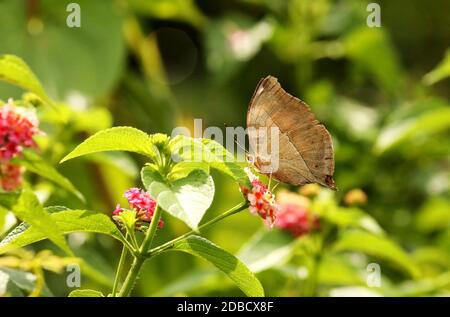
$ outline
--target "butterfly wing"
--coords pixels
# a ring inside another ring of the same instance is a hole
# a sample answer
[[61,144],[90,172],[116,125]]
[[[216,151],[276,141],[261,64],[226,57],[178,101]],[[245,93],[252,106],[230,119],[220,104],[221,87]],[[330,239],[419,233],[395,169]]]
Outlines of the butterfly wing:
[[334,155],[331,137],[325,127],[317,121],[306,103],[286,92],[275,77],[269,76],[262,79],[256,88],[250,103],[247,115],[247,126],[249,130],[249,139],[257,140],[258,144],[267,142],[269,149],[271,142],[270,137],[266,140],[261,140],[262,135],[253,135],[258,128],[266,128],[277,127],[279,131],[279,152],[276,157],[279,161],[277,170],[271,174],[276,180],[294,185],[301,185],[309,183],[318,183],[329,188],[336,189],[332,176],[334,172]]

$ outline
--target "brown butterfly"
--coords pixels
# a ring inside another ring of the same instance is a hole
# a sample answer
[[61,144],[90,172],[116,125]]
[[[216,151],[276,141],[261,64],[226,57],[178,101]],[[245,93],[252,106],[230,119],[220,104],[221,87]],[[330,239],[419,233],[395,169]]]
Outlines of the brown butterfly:
[[[258,170],[265,174],[270,174],[279,181],[297,186],[310,183],[317,183],[335,190],[336,188],[333,178],[334,168],[334,156],[331,136],[325,127],[316,120],[308,105],[299,99],[287,93],[272,75],[261,79],[255,90],[248,109],[247,118],[247,125],[250,143],[250,148],[252,152],[251,159]],[[276,151],[261,151],[261,144],[273,149],[276,142]],[[274,131],[278,130],[278,135],[274,136],[268,132],[269,129]],[[266,132],[260,134],[261,130]]]

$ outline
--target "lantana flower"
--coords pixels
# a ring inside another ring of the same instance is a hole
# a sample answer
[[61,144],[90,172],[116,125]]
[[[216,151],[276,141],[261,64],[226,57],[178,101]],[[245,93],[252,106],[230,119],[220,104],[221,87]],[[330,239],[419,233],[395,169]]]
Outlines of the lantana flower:
[[20,156],[24,148],[36,148],[37,144],[33,139],[34,136],[42,133],[38,128],[38,121],[35,113],[26,109],[15,106],[12,99],[9,99],[7,104],[0,107],[0,181],[2,188],[6,191],[11,191],[16,189],[21,186],[23,169],[16,165],[11,164],[9,160]]
[[276,220],[274,224],[275,227],[290,232],[295,238],[309,233],[314,230],[318,229],[320,225],[318,217],[316,216],[308,209],[309,201],[306,197],[287,192],[280,192],[278,203],[278,211]]
[[241,191],[249,203],[249,211],[253,214],[257,214],[263,218],[270,227],[272,227],[275,221],[276,215],[278,209],[277,205],[275,201],[275,195],[269,190],[268,186],[261,182],[257,176],[252,173],[251,169],[248,166],[245,170],[251,182],[252,188],[248,188],[242,185],[240,187]]
[[[151,222],[155,211],[156,205],[156,201],[151,197],[149,193],[145,191],[138,188],[131,188],[124,192],[124,196],[128,201],[131,210],[135,212],[137,221],[136,225],[136,229],[140,229],[143,224]],[[121,223],[120,216],[125,209],[120,206],[120,204],[117,204],[116,208],[113,212],[113,219],[120,223]],[[165,225],[162,219],[160,219],[158,223],[158,227],[161,228]]]

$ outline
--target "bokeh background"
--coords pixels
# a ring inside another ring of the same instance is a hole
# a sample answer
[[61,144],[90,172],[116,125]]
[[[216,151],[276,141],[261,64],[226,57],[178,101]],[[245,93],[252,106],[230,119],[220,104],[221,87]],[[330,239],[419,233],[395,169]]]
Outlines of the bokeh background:
[[[63,125],[44,109],[39,109],[42,129],[47,133],[47,141],[41,145],[43,154],[56,165],[60,158],[93,132],[113,126],[129,125],[151,133],[169,133],[177,126],[193,127],[193,118],[202,118],[204,126],[245,126],[248,102],[259,79],[269,74],[276,76],[287,91],[307,102],[332,134],[335,150],[337,192],[319,191],[338,206],[357,205],[375,221],[386,237],[400,246],[420,275],[408,274],[401,268],[392,267],[375,256],[384,245],[373,245],[372,253],[345,252],[334,255],[319,276],[318,286],[312,294],[301,288],[306,277],[300,254],[283,265],[270,264],[258,273],[268,295],[279,296],[320,295],[446,295],[450,289],[450,103],[450,2],[446,0],[425,1],[417,0],[377,1],[381,7],[381,27],[369,28],[366,23],[368,1],[352,0],[282,0],[278,1],[260,0],[132,0],[128,1],[90,0],[0,0],[0,54],[14,54],[24,59],[37,75],[51,97],[59,102],[69,121]],[[71,161],[57,167],[87,196],[87,206],[63,191],[35,178],[29,179],[47,200],[46,205],[60,204],[74,208],[87,208],[110,214],[128,187],[140,186],[139,168],[145,162],[141,157],[120,153],[108,153]],[[147,262],[133,295],[241,295],[227,279],[205,263],[187,255],[169,253]],[[84,258],[92,271],[83,275],[82,286],[109,290],[121,245],[107,237],[73,233],[69,240],[77,255]],[[239,252],[254,234],[266,230],[260,219],[244,212],[230,218],[203,234],[230,252]],[[215,201],[204,219],[210,218],[242,200],[237,184],[215,173],[216,187]],[[45,269],[46,284],[54,295],[65,296],[70,290],[65,283],[66,272],[60,269],[58,274]],[[383,283],[381,288],[368,288],[365,281],[366,264],[374,261],[381,264]],[[157,238],[161,242],[188,230],[181,222],[166,216],[167,225]],[[72,1],[81,6],[81,28],[68,28],[66,7]],[[43,242],[30,247],[22,257],[31,261],[45,248],[59,254],[49,242]],[[20,98],[22,91],[0,82],[0,99]],[[0,229],[7,222],[1,213]],[[293,193],[299,189],[284,187]]]

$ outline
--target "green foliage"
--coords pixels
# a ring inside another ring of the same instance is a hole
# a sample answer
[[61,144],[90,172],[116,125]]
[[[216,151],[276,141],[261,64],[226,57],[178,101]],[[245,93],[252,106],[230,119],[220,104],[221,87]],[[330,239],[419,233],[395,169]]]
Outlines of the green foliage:
[[448,77],[450,77],[450,49],[448,49],[443,59],[433,70],[426,74],[423,78],[423,82],[427,85],[432,85]]
[[[25,294],[30,293],[36,288],[36,276],[29,272],[25,272],[18,270],[4,267],[0,267],[0,285],[3,285],[0,288],[0,296],[4,296],[8,295],[12,296],[19,297],[25,296]],[[46,285],[44,285],[41,294],[43,296],[53,296],[53,295]]]
[[259,281],[244,264],[231,254],[220,248],[206,239],[198,236],[191,236],[175,243],[174,247],[169,250],[174,250],[188,253],[202,258],[208,261],[229,276],[244,293],[248,296],[264,296],[264,291]]
[[79,145],[71,152],[62,159],[61,163],[74,158],[81,156],[98,152],[111,151],[126,151],[138,153],[147,156],[151,158],[155,158],[156,152],[156,148],[149,135],[137,129],[129,127],[115,127],[110,129],[100,131],[89,138]]
[[44,209],[33,192],[28,190],[23,190],[12,209],[17,216],[18,217],[29,224],[34,229],[49,239],[65,252],[71,256],[72,252],[63,236],[62,230],[51,216]]
[[387,238],[378,236],[362,231],[353,230],[343,233],[341,237],[337,240],[333,246],[333,250],[338,252],[341,251],[352,251],[361,252],[390,262],[405,271],[413,277],[416,278],[420,276],[420,272],[412,259],[394,242]]
[[67,178],[62,175],[52,166],[42,159],[42,157],[36,153],[32,151],[27,150],[23,152],[23,157],[20,159],[14,160],[21,165],[26,167],[30,171],[43,177],[51,181],[65,189],[73,194],[82,201],[84,201],[84,197],[74,186]]
[[71,292],[68,296],[69,297],[104,297],[102,293],[98,291],[87,289],[78,289],[80,290],[75,290]]
[[195,170],[191,172],[185,177],[169,183],[162,177],[156,169],[149,165],[142,169],[141,175],[142,181],[146,189],[164,210],[183,221],[190,227],[196,231],[198,225],[206,211],[210,206],[214,197],[214,183],[211,176],[210,176],[202,170]]
[[105,215],[91,211],[81,210],[61,210],[47,215],[48,219],[45,219],[46,226],[45,230],[38,230],[40,229],[32,224],[37,221],[42,222],[42,219],[30,222],[31,227],[23,223],[18,226],[5,237],[0,243],[0,254],[49,238],[54,237],[56,228],[62,234],[66,234],[76,232],[93,232],[108,235],[124,243],[125,238],[112,221]]
[[20,58],[16,56],[12,55],[0,55],[0,80],[2,80],[18,86],[26,90],[30,91],[34,93],[46,103],[53,106],[53,103],[46,93],[40,82],[25,62]]
[[212,168],[216,169],[226,175],[231,177],[241,184],[250,187],[248,176],[247,176],[242,167],[237,164],[233,155],[217,142],[209,139],[202,139],[200,140],[180,135],[174,138],[170,141],[169,146],[172,154],[177,160],[181,159],[196,164],[199,162],[208,164]]
[[[81,17],[81,28],[69,28],[66,23],[66,19],[69,14],[66,10],[69,0],[57,1],[42,1],[32,10],[28,12],[24,4],[16,1],[3,1],[0,5],[0,19],[5,27],[0,28],[0,53],[8,53],[20,56],[27,61],[55,99],[63,100],[76,91],[88,96],[95,97],[104,95],[114,85],[122,69],[125,49],[124,41],[121,35],[122,17],[117,5],[113,2],[99,3],[87,0],[81,0],[77,3],[82,8]],[[30,20],[29,13],[35,18]]]
[[[356,0],[278,1],[248,0],[212,2],[183,0],[76,1],[81,7],[81,28],[69,28],[66,23],[68,0],[15,1],[2,0],[0,6],[0,107],[11,97],[19,109],[35,107],[43,134],[35,137],[39,149],[25,151],[12,161],[24,169],[22,190],[0,193],[0,296],[66,296],[63,270],[66,263],[80,263],[83,285],[70,296],[105,296],[111,292],[116,263],[121,262],[122,274],[118,274],[118,288],[126,282],[130,263],[151,258],[151,263],[137,271],[127,289],[135,295],[194,296],[242,295],[233,282],[248,295],[263,295],[262,284],[268,296],[334,296],[338,295],[443,296],[450,291],[449,166],[449,65],[448,32],[450,3],[442,0],[432,7],[420,0],[384,2],[382,6],[382,28],[367,28],[367,3]],[[246,211],[216,223],[230,207],[243,200],[237,184],[250,187],[248,177],[234,156],[217,142],[203,138],[192,125],[193,118],[202,118],[203,127],[245,126],[246,109],[257,81],[268,74],[276,76],[287,91],[305,101],[334,138],[336,192],[306,186],[298,188],[271,181],[271,187],[281,202],[281,188],[308,212],[318,218],[318,228],[296,238],[280,229],[263,228],[261,220]],[[151,236],[147,236],[148,222],[134,232],[137,218],[134,211],[124,211],[121,217],[128,221],[128,230],[111,220],[111,212],[117,203],[126,206],[122,195],[127,188],[142,187],[140,180],[157,201],[165,226],[157,229],[155,220]],[[366,287],[367,264],[375,261],[381,266],[382,286],[377,289]],[[152,257],[162,250],[178,249],[200,256],[228,273],[230,278],[213,268],[205,268],[190,256],[166,252],[160,257]],[[48,249],[69,252],[64,234],[77,257],[55,258]],[[173,128],[182,126],[196,137],[170,136]],[[184,223],[207,238],[189,237]],[[125,245],[124,260],[119,261],[117,244]],[[42,269],[55,272],[44,284]],[[363,197],[352,197],[352,188],[363,192]],[[148,251],[140,250],[142,241],[148,241]],[[186,39],[190,51],[185,51],[181,38]],[[70,159],[90,154],[84,161]],[[259,282],[248,270],[257,273]],[[222,249],[238,254],[236,258]],[[56,163],[70,161],[56,168]]]

